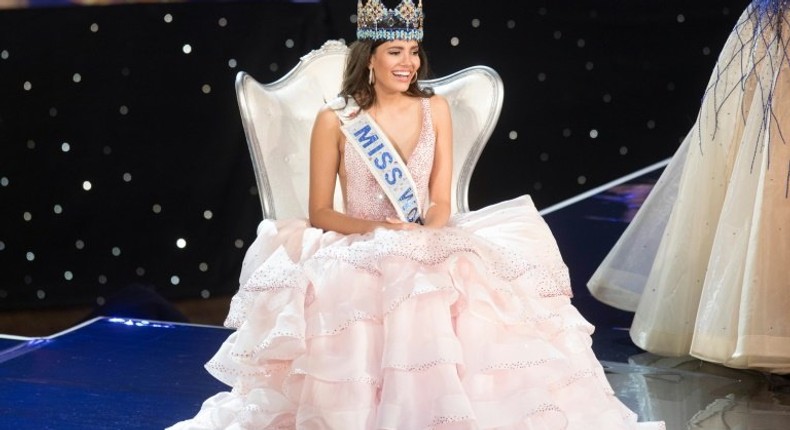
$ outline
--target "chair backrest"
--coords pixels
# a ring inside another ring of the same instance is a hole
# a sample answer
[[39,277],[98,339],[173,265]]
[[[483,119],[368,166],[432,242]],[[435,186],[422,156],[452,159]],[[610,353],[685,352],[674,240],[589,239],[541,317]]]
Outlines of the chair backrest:
[[[291,71],[274,83],[262,84],[244,71],[238,73],[236,79],[236,95],[256,177],[264,218],[276,219],[291,218],[306,218],[308,214],[309,157],[310,135],[316,114],[326,101],[335,98],[339,92],[348,49],[342,41],[328,41],[320,48],[305,55]],[[504,94],[501,78],[493,69],[485,66],[473,66],[441,78],[422,81],[448,100],[453,120],[454,148],[452,195],[452,213],[468,211],[468,187],[475,166],[499,118]],[[335,208],[342,211],[343,200],[338,184],[335,194]]]

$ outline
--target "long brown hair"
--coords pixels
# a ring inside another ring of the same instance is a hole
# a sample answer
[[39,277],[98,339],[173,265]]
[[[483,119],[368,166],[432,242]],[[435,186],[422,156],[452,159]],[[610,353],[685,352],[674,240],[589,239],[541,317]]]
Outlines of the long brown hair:
[[[350,45],[341,87],[340,96],[354,98],[363,110],[370,108],[376,100],[375,90],[369,82],[369,71],[368,67],[372,55],[376,48],[385,42],[381,40],[374,41],[368,40],[357,40]],[[414,97],[431,97],[434,93],[433,89],[429,87],[421,88],[417,82],[412,82],[404,94]],[[427,78],[429,73],[428,60],[420,42],[418,52],[420,60],[420,66],[417,72],[418,80]]]

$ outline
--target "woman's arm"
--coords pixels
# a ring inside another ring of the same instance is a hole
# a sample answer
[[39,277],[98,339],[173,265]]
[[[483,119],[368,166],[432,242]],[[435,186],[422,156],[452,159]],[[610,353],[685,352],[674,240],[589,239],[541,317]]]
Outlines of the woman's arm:
[[336,180],[340,164],[340,145],[345,138],[340,128],[340,122],[335,113],[330,109],[325,108],[318,113],[312,130],[310,146],[309,214],[309,220],[312,226],[320,229],[333,231],[344,234],[367,233],[378,227],[401,229],[409,227],[391,223],[372,221],[351,217],[334,210],[333,205]]
[[434,160],[429,185],[429,193],[430,201],[424,220],[424,225],[430,227],[442,227],[446,224],[450,217],[452,170],[453,160],[452,139],[452,121],[449,106],[445,98],[436,94],[431,99],[431,110],[436,138]]

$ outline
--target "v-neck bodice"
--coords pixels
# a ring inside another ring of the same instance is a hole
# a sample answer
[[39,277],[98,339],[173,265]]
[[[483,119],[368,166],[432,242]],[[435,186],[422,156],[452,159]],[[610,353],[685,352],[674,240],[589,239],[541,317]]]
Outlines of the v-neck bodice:
[[[346,179],[345,192],[345,212],[350,216],[372,220],[383,220],[389,217],[397,218],[397,213],[363,160],[347,140],[344,146],[344,159]],[[425,202],[427,198],[429,181],[433,163],[435,140],[435,136],[430,109],[430,102],[429,98],[422,98],[422,125],[417,142],[408,160],[404,160],[417,188],[417,195],[421,202]]]

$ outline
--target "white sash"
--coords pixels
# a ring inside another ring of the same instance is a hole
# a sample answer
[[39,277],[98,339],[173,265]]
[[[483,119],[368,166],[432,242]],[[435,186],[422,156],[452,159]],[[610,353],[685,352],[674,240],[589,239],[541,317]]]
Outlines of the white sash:
[[341,129],[347,138],[349,143],[355,148],[397,212],[399,217],[402,221],[422,224],[421,210],[415,183],[407,167],[394,147],[370,115],[362,110],[352,98],[341,98],[330,101],[329,106],[333,109],[340,119],[342,124]]

